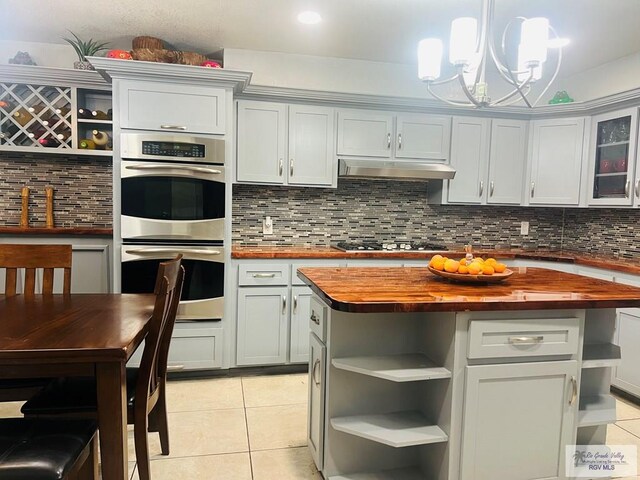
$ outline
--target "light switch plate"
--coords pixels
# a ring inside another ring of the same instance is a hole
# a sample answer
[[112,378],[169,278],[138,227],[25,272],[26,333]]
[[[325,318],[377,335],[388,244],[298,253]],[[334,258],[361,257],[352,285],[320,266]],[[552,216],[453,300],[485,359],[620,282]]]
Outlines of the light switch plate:
[[269,235],[273,234],[273,222],[270,216],[267,216],[263,221],[263,234],[265,235]]
[[521,224],[521,228],[520,233],[525,236],[529,234],[529,222],[527,221],[522,221]]

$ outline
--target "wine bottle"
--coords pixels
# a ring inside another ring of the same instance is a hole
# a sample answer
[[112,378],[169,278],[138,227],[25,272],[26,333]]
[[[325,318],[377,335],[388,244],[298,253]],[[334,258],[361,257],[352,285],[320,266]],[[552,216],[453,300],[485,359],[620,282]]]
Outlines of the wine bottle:
[[46,115],[46,112],[47,106],[41,103],[27,107],[27,111],[33,115],[33,116],[37,116],[44,112]]
[[109,118],[107,114],[104,111],[100,110],[94,110],[91,112],[93,120],[108,120]]
[[14,121],[15,121],[23,127],[33,119],[33,115],[26,109],[22,106],[19,110],[13,113],[13,117]]
[[19,131],[19,127],[13,123],[0,127],[2,131],[0,133],[2,139],[6,142],[7,142]]
[[13,104],[10,102],[6,100],[0,100],[0,108],[4,110],[6,112],[11,112],[14,108]]
[[93,130],[92,133],[92,139],[96,146],[96,148],[105,149],[107,145],[109,142],[109,136],[106,132],[97,130]]
[[92,117],[92,112],[89,110],[85,108],[79,108],[78,111],[78,118],[85,119],[91,119]]
[[113,112],[112,108],[110,108],[107,110],[107,114],[108,120],[112,120],[113,116]]
[[81,139],[79,143],[79,148],[82,149],[96,149],[96,146],[93,140],[87,139]]
[[57,115],[63,118],[65,118],[68,114],[70,110],[70,108],[68,107],[59,107],[54,110]]
[[60,139],[50,136],[45,136],[47,137],[40,138],[38,141],[43,147],[52,148],[56,148],[61,145]]

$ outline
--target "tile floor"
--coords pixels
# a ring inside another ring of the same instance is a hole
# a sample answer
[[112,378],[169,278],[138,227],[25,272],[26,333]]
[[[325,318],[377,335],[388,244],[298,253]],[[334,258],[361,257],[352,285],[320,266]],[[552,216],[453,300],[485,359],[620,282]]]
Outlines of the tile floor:
[[[291,374],[170,381],[168,385],[168,397],[171,446],[171,454],[167,457],[160,455],[159,441],[156,434],[150,434],[151,467],[153,480],[192,479],[197,480],[321,480],[306,447],[307,374]],[[622,399],[617,399],[617,423],[608,427],[608,440],[610,444],[635,444],[640,448],[640,408]],[[19,415],[20,403],[0,403],[0,417]],[[129,451],[131,480],[137,480],[132,430],[130,430]],[[640,477],[625,477],[625,480],[640,479]]]

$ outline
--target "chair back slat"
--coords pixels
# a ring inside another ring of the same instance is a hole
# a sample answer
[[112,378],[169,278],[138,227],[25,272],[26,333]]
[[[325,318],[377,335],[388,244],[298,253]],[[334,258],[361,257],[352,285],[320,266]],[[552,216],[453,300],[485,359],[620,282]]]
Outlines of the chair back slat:
[[[152,316],[149,325],[149,329],[145,341],[145,345],[138,373],[138,377],[135,394],[135,415],[147,415],[150,410],[149,399],[156,389],[161,379],[161,372],[166,372],[166,365],[167,359],[164,353],[160,355],[162,340],[167,338],[166,333],[173,330],[184,279],[184,269],[181,265],[182,254],[173,260],[160,263],[154,291],[156,297]],[[169,333],[167,342],[169,342],[171,334]]]
[[0,249],[0,268],[6,268],[5,283],[5,294],[8,296],[17,294],[17,269],[25,269],[24,294],[35,294],[36,270],[43,269],[43,294],[53,294],[54,269],[63,269],[64,273],[63,280],[63,294],[70,294],[71,290],[72,245],[42,245],[20,244],[1,244]]

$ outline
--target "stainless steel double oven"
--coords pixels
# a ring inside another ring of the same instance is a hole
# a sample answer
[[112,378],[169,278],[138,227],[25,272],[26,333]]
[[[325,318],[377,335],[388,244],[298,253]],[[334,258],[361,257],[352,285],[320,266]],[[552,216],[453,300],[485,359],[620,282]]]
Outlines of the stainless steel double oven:
[[159,262],[173,257],[182,252],[185,271],[185,281],[177,320],[222,320],[224,308],[224,283],[225,261],[224,232],[226,187],[225,178],[225,146],[223,140],[178,134],[150,133],[122,133],[121,138],[121,206],[120,227],[122,240],[121,265],[121,288],[123,293],[139,293],[152,292]]

